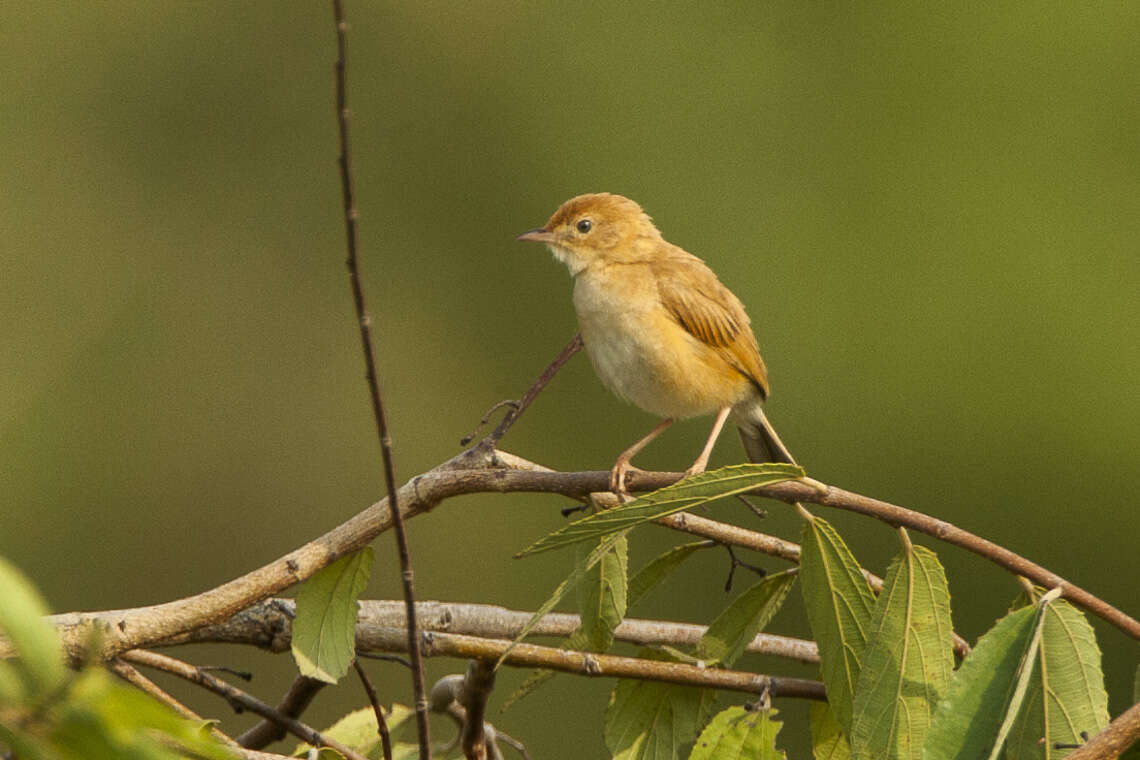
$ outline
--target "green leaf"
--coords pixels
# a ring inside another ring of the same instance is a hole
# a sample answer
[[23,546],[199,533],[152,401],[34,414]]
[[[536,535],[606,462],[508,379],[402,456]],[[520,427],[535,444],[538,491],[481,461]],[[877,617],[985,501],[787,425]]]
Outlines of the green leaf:
[[[378,726],[373,709],[369,707],[350,712],[322,731],[321,734],[367,755],[378,749],[380,745]],[[398,704],[393,704],[391,708],[385,712],[385,720],[390,734],[395,734],[400,728],[414,713],[411,708]],[[309,744],[303,742],[298,744],[293,753],[294,756],[303,756],[313,747]]]
[[[587,573],[578,586],[578,603],[581,622],[580,627],[592,651],[604,652],[612,645],[614,629],[620,624],[626,613],[628,561],[628,541],[623,535],[605,553],[597,564]],[[589,553],[582,551],[579,556],[579,562]]]
[[330,683],[336,683],[347,671],[355,657],[355,627],[358,615],[358,598],[367,585],[373,562],[373,553],[370,546],[339,559],[312,576],[301,589],[296,598],[296,613],[292,626],[292,651],[300,672],[306,676]]
[[813,702],[810,709],[811,733],[813,756],[816,760],[849,760],[851,754],[849,745],[835,716],[827,702]]
[[983,636],[952,678],[946,694],[936,709],[926,738],[924,760],[953,760],[957,758],[994,758],[998,756],[1020,707],[1032,673],[1040,640],[1042,611],[1057,597],[1058,589],[1044,594],[1037,606],[1026,607],[1007,615]]
[[819,646],[822,676],[832,709],[845,735],[849,735],[853,718],[853,696],[860,669],[875,598],[857,562],[842,539],[823,518],[814,517],[805,523],[802,538],[800,569],[802,591],[811,630]]
[[676,569],[697,550],[715,545],[708,541],[699,541],[674,547],[655,558],[639,571],[629,582],[628,599],[628,607],[632,607]]
[[892,561],[874,609],[854,695],[853,722],[850,737],[852,756],[861,760],[921,760],[924,742],[933,711],[949,683],[954,667],[949,593],[944,572],[935,554],[924,547],[912,545],[903,533],[903,552]]
[[[65,670],[61,648],[56,630],[43,619],[47,612],[47,606],[35,588],[21,572],[4,558],[0,556],[0,629],[9,639],[19,658],[19,663],[12,670],[20,675],[29,695],[36,696],[46,694],[58,688],[64,680]],[[10,680],[5,688],[12,688]]]
[[741,706],[733,706],[722,711],[713,718],[701,733],[690,755],[688,760],[786,760],[786,754],[775,747],[776,737],[783,724],[771,718],[777,714],[778,710],[749,710]]
[[500,665],[513,648],[527,636],[541,618],[550,612],[561,600],[570,589],[575,588],[596,564],[619,543],[625,541],[625,530],[620,533],[604,538],[590,553],[577,561],[569,576],[563,580],[548,599],[534,613],[496,663],[496,668]]
[[1108,724],[1109,717],[1101,663],[1101,654],[1092,628],[1083,614],[1064,600],[1057,600],[1046,607],[1043,614],[1041,642],[1037,656],[1037,665],[1031,676],[1024,705],[1011,733],[1005,755],[1008,760],[1055,760],[1071,750],[1053,750],[1056,743],[1072,745],[1082,743],[1081,733],[1096,734]]
[[234,756],[211,736],[202,734],[201,721],[185,720],[164,705],[138,690],[112,680],[108,672],[98,669],[87,669],[74,679],[52,713],[57,720],[52,729],[52,742],[68,757],[97,757],[107,748],[110,757],[126,758],[181,758],[186,754],[167,746],[163,739],[183,748],[193,756],[218,760],[229,760]]
[[[693,740],[710,713],[716,695],[710,690],[657,682],[623,679],[615,688],[606,712],[604,734],[605,742],[615,760],[673,760],[680,758],[683,748]],[[666,656],[653,650],[642,650],[638,656],[646,659],[665,660]]]
[[720,498],[746,492],[761,486],[803,477],[803,469],[794,465],[773,463],[735,465],[708,472],[688,478],[617,507],[590,515],[571,523],[548,535],[515,556],[520,557],[561,548],[580,542],[594,540],[617,531],[626,531],[657,518],[692,508]]
[[709,664],[715,663],[725,667],[731,667],[743,652],[748,644],[768,624],[784,602],[796,578],[795,571],[785,571],[766,577],[741,594],[713,621],[697,646],[697,657]]

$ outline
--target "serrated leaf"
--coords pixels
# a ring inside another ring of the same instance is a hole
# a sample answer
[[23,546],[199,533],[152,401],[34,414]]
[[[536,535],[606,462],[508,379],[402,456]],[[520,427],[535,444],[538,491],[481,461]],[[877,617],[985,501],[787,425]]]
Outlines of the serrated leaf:
[[851,756],[849,745],[835,716],[827,702],[813,702],[810,709],[811,735],[813,756],[815,760],[848,760]]
[[355,627],[358,616],[358,598],[367,585],[373,562],[373,553],[370,546],[339,559],[312,576],[303,585],[296,598],[296,613],[292,625],[292,653],[300,671],[304,676],[335,684],[348,670],[355,656]]
[[783,724],[771,719],[778,714],[778,710],[749,710],[740,706],[732,706],[722,711],[714,717],[700,734],[688,760],[786,760],[786,753],[775,748],[776,737]]
[[[578,600],[580,619],[580,629],[585,636],[591,651],[604,652],[612,645],[614,630],[626,614],[628,562],[628,540],[623,536],[610,548],[584,577],[578,586]],[[580,562],[588,554],[582,550],[579,556]]]
[[569,590],[575,588],[587,574],[614,546],[625,540],[625,531],[605,537],[589,554],[577,561],[571,572],[524,625],[509,647],[505,650],[496,663],[496,668],[500,665],[513,648],[528,635],[540,619],[550,612],[561,600]]
[[822,676],[833,712],[845,734],[850,735],[853,716],[853,696],[860,669],[875,600],[873,593],[857,562],[837,532],[822,518],[815,517],[805,522],[801,544],[800,574],[802,591],[811,630],[819,646]]
[[945,696],[936,709],[926,738],[924,760],[954,760],[958,758],[994,758],[999,756],[1009,731],[1022,703],[1034,665],[1040,638],[1042,611],[1058,596],[1056,589],[1044,595],[1036,606],[1027,607],[1007,615],[982,637],[954,675]]
[[[606,744],[615,760],[674,760],[681,757],[684,747],[696,738],[699,728],[707,719],[716,695],[710,690],[658,682],[624,679],[616,685],[606,711],[604,735]],[[642,650],[638,655],[646,659],[667,660],[662,653],[651,650]]]
[[515,556],[520,557],[561,548],[580,542],[594,540],[617,531],[626,531],[657,518],[692,508],[725,497],[749,491],[761,486],[803,477],[803,469],[794,465],[773,463],[735,465],[693,476],[614,508],[602,511],[575,521],[546,536]]
[[725,667],[731,667],[759,631],[764,629],[783,604],[796,578],[796,572],[786,571],[766,577],[738,596],[717,616],[699,642],[697,648],[697,658],[710,664],[715,663]]
[[853,722],[850,737],[851,755],[859,760],[921,760],[924,741],[934,709],[949,683],[953,671],[952,634],[949,591],[943,569],[934,553],[924,547],[911,545],[905,534],[903,552],[892,561],[874,609],[853,700]]
[[[627,611],[657,585],[676,569],[697,550],[712,545],[709,541],[700,541],[673,547],[652,560],[637,573],[628,583],[627,600]],[[527,678],[504,702],[500,710],[504,712],[524,697],[528,696],[556,675],[556,671],[536,668]],[[562,649],[582,651],[590,644],[580,628],[558,646]]]
[[1041,642],[1037,656],[1037,665],[1031,676],[1024,704],[1009,738],[1005,756],[1010,760],[1055,760],[1069,753],[1071,749],[1053,749],[1059,743],[1071,746],[1082,742],[1082,731],[1094,736],[1109,723],[1109,717],[1100,654],[1093,630],[1084,615],[1065,600],[1059,599],[1045,607],[1041,628]]
[[47,614],[47,607],[39,593],[27,578],[11,563],[0,556],[0,632],[7,636],[20,660],[10,672],[18,674],[32,697],[55,691],[64,681],[65,669],[57,631],[43,619]]
[[632,608],[647,594],[674,571],[697,550],[712,545],[707,541],[699,541],[673,547],[652,560],[633,576],[629,583],[628,598],[628,607]]

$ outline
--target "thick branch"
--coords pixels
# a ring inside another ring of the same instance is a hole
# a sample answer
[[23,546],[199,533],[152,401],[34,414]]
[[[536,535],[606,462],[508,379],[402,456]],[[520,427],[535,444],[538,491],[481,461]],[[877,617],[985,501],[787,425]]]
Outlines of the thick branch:
[[[165,644],[202,643],[230,643],[254,645],[276,652],[289,652],[293,600],[280,599],[262,602],[220,624],[209,626],[165,642]],[[456,633],[510,641],[519,633],[533,614],[492,605],[422,601],[416,607],[425,632]],[[678,647],[695,645],[708,629],[702,625],[653,620],[625,619],[614,631],[614,639],[644,646],[667,645]],[[363,650],[378,649],[377,641],[386,641],[390,630],[405,628],[402,601],[361,601],[356,633],[358,647]],[[820,662],[815,642],[761,632],[748,644],[746,652],[775,656],[811,664]],[[542,618],[532,632],[533,636],[568,636],[580,625],[579,615],[551,612]]]
[[489,660],[472,660],[469,664],[458,701],[465,711],[465,719],[461,734],[461,746],[467,760],[487,760],[486,738],[484,727],[487,704],[495,682],[494,662]]

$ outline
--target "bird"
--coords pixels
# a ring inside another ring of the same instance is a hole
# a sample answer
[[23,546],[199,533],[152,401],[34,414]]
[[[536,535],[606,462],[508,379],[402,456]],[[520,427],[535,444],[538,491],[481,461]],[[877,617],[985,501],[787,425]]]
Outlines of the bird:
[[686,477],[704,472],[717,439],[730,414],[738,428],[750,462],[795,462],[767,420],[762,405],[769,395],[769,376],[744,306],[701,259],[665,240],[653,221],[637,202],[621,195],[603,192],[578,195],[562,204],[544,226],[519,235],[517,240],[544,244],[556,259],[566,265],[573,280],[573,299],[584,347],[601,382],[619,397],[662,419],[660,424],[621,453],[610,472],[610,490],[628,500],[627,478],[633,458],[677,419],[716,414],[712,431],[696,460],[685,472]]

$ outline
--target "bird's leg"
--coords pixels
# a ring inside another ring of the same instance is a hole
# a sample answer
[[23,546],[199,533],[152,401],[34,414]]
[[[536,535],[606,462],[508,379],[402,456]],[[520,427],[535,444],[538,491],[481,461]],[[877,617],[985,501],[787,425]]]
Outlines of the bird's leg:
[[633,468],[631,464],[632,458],[654,439],[670,426],[674,422],[673,418],[666,418],[645,436],[626,449],[618,458],[611,471],[610,488],[620,499],[625,500],[629,493],[625,485],[626,474]]
[[713,448],[722,430],[731,408],[726,406],[719,411],[708,439],[702,451],[697,459],[684,473],[684,477],[689,477],[704,472],[711,454]]

